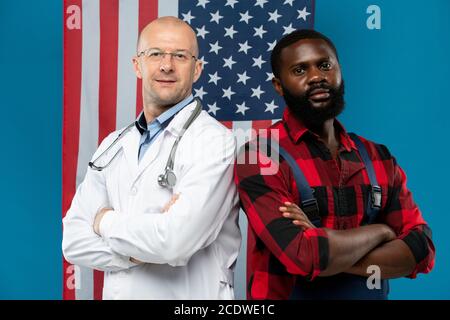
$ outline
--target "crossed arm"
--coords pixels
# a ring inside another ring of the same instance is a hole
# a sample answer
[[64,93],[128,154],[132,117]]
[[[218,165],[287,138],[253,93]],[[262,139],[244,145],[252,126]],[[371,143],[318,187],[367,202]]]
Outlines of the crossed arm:
[[[198,132],[192,131],[192,145],[181,145],[178,152],[183,162],[179,180],[173,192],[180,193],[179,199],[173,199],[166,209],[167,213],[161,214],[160,209],[149,205],[125,206],[121,208],[115,208],[107,192],[106,173],[88,170],[84,181],[78,188],[71,206],[64,219],[63,246],[64,257],[71,263],[106,271],[116,271],[131,268],[139,261],[176,266],[186,265],[193,254],[206,247],[216,239],[224,224],[231,214],[237,214],[237,198],[236,189],[232,179],[235,142],[231,133],[214,124]],[[196,161],[204,155],[203,150],[206,146],[208,158]],[[188,158],[181,157],[189,151],[193,155]],[[143,185],[141,191],[146,193],[147,184]],[[149,182],[147,190],[152,190]],[[156,204],[159,199],[152,199]]]
[[[330,276],[342,272],[363,276],[369,276],[366,269],[371,265],[377,265],[381,271],[381,275],[382,279],[396,278],[410,275],[413,271],[416,265],[415,259],[411,251],[404,241],[397,238],[393,230],[388,226],[384,224],[373,224],[349,230],[335,230],[324,228],[327,234],[329,243],[329,262],[327,268],[318,276]],[[316,227],[309,220],[303,211],[295,204],[286,201],[280,210],[286,218],[292,219],[294,224],[305,230]]]
[[[93,226],[94,231],[97,235],[101,236],[100,231],[100,225],[101,221],[105,215],[112,212],[113,208],[106,207],[99,210],[94,219],[94,223]],[[168,212],[171,206],[176,202],[179,197],[179,194],[174,194],[169,202],[165,204],[165,205],[162,210],[163,214],[164,213]],[[145,262],[143,262],[133,257],[130,257],[130,261],[136,264],[141,264]]]

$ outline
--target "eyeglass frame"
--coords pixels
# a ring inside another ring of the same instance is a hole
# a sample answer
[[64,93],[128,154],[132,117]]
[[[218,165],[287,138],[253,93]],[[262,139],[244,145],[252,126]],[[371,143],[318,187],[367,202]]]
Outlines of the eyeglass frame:
[[198,61],[198,58],[192,54],[189,50],[185,49],[182,49],[177,51],[171,52],[163,51],[157,48],[147,48],[137,53],[137,57],[145,56],[149,57],[145,53],[151,50],[154,50],[162,54],[161,61],[164,59],[165,55],[169,54],[172,57],[170,58],[174,58],[174,55],[177,53],[183,52],[187,52],[189,57],[194,59],[194,61]]

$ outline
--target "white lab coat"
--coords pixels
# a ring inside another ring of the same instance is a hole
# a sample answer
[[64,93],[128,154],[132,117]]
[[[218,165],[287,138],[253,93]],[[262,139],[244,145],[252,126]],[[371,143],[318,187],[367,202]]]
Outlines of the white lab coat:
[[[238,223],[238,196],[233,180],[233,165],[235,154],[235,140],[231,132],[203,111],[185,133],[179,144],[175,158],[174,170],[178,182],[172,191],[157,184],[158,175],[163,173],[172,145],[185,122],[195,107],[194,101],[180,111],[152,144],[138,164],[139,132],[135,126],[106,154],[100,158],[96,165],[104,165],[118,152],[117,156],[109,166],[100,172],[88,169],[85,179],[78,188],[69,210],[63,220],[63,238],[62,247],[65,258],[71,263],[105,271],[103,299],[233,299],[233,270],[240,246],[241,238]],[[115,211],[105,215],[100,224],[100,237],[92,231],[94,218],[99,209],[110,206]],[[94,155],[93,160],[114,141],[121,130],[117,130],[104,140]],[[181,195],[167,213],[161,213],[163,206],[177,193]],[[138,265],[129,261],[130,256],[147,263]]]

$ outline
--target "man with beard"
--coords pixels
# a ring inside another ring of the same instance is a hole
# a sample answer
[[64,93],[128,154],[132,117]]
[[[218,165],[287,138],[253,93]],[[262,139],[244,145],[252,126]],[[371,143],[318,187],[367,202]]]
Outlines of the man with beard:
[[[245,145],[236,165],[236,178],[242,206],[247,215],[249,223],[248,262],[248,299],[387,299],[389,289],[387,279],[402,277],[416,278],[417,273],[429,273],[434,265],[434,248],[431,238],[431,232],[406,185],[406,176],[386,147],[347,132],[336,118],[344,108],[344,84],[336,50],[332,42],[325,36],[313,30],[297,30],[281,39],[274,48],[271,58],[274,89],[284,98],[287,105],[282,120],[269,128],[269,134]],[[268,175],[266,170],[276,162],[276,170]]]

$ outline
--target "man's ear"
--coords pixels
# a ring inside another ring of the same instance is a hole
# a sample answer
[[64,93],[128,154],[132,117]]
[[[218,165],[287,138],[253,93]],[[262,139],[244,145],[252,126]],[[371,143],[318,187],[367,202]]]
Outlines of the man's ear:
[[138,57],[133,57],[132,61],[133,63],[133,68],[137,77],[140,79],[142,79],[141,67],[140,66],[139,62]]
[[194,75],[193,82],[195,83],[199,78],[202,72],[203,66],[201,61],[199,60],[198,59],[195,63],[194,70]]
[[279,79],[275,77],[272,78],[272,83],[276,92],[281,96],[284,96],[283,89],[281,83]]

